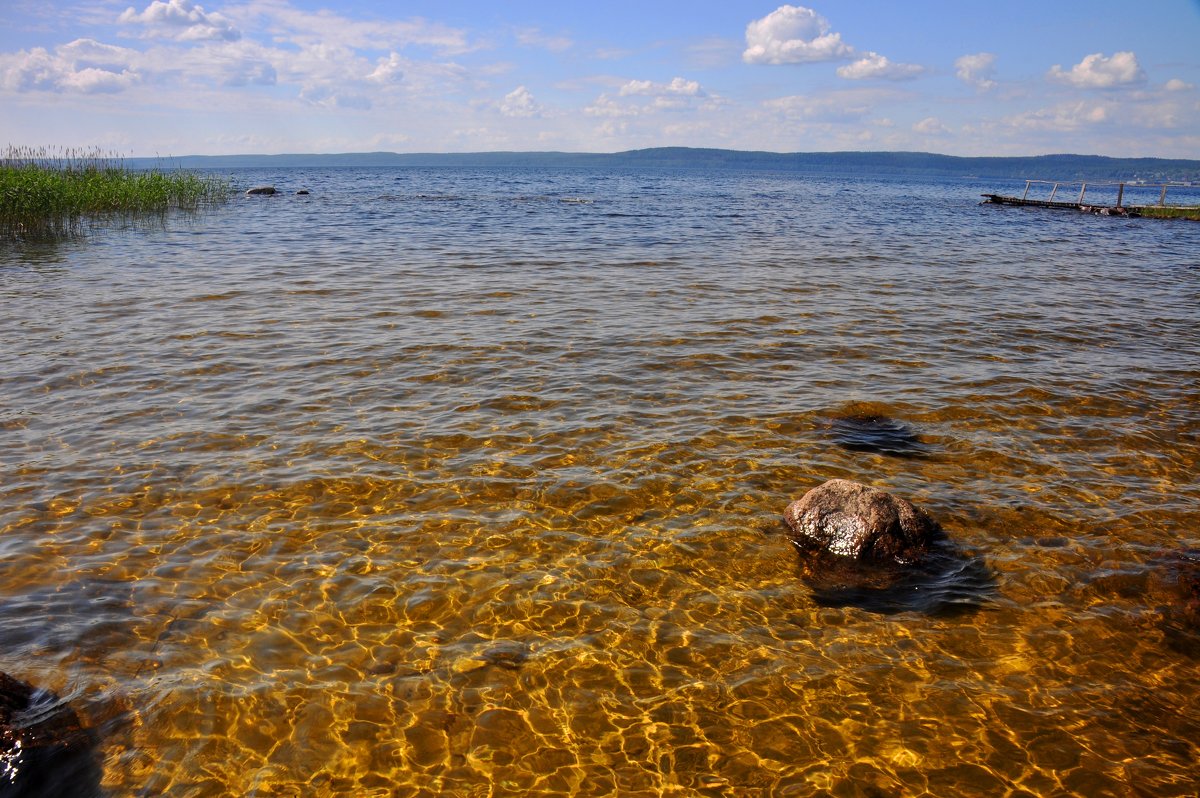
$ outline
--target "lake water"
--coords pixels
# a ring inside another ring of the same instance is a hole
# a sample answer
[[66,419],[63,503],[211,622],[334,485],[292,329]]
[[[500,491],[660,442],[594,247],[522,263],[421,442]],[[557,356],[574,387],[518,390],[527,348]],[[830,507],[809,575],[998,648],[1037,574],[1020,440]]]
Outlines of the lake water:
[[[977,205],[981,192],[1022,190],[999,182],[846,179],[732,172],[348,169],[235,172],[237,186],[273,182],[283,193],[51,246],[0,247],[0,670],[55,691],[100,732],[105,787],[112,796],[469,796],[530,794],[720,796],[1184,796],[1200,783],[1200,645],[1169,609],[1179,597],[1165,560],[1200,543],[1200,224]],[[835,476],[886,488],[923,506],[987,578],[966,603],[824,601],[804,578],[780,519],[788,502]],[[916,451],[885,453],[838,446],[834,419],[883,415],[920,437]]]

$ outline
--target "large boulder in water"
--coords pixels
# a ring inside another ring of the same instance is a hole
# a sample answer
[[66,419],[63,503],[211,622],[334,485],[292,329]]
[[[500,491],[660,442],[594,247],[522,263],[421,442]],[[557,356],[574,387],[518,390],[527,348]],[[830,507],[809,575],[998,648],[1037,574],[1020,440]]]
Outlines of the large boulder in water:
[[261,186],[250,187],[246,192],[246,196],[263,195],[267,195],[267,196],[276,194],[277,192],[274,186],[266,185]]
[[77,714],[52,694],[0,672],[0,798],[93,798],[100,795],[100,768],[96,756],[94,735],[81,724]]
[[916,563],[926,556],[941,535],[940,527],[930,516],[904,499],[859,483],[835,478],[810,491],[786,508],[784,518],[790,532],[789,537],[801,551],[834,555],[858,562],[885,565],[906,565]]
[[995,579],[983,560],[960,551],[942,532],[940,526],[926,513],[906,500],[855,482],[834,479],[814,489],[786,509],[784,517],[791,539],[801,555],[799,577],[813,590],[813,599],[822,606],[854,606],[874,612],[888,613],[914,611],[930,614],[954,614],[976,610],[995,590]]

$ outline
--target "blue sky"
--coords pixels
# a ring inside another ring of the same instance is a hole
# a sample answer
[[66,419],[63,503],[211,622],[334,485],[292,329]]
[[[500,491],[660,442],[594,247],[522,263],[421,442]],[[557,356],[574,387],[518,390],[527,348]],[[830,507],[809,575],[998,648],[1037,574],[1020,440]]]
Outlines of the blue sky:
[[915,150],[964,155],[1018,155],[1069,152],[1112,155],[1200,158],[1200,0],[1085,1],[811,0],[806,4],[605,0],[601,2],[312,2],[305,0],[128,0],[55,3],[0,0],[0,144],[99,147],[131,155],[373,151],[426,152],[506,150],[610,151],[673,145],[780,151]]

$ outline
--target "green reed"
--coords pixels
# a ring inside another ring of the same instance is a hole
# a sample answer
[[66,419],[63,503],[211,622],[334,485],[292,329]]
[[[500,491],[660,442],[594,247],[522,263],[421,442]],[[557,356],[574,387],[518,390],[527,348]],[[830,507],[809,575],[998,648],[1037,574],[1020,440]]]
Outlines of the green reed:
[[1174,218],[1185,219],[1195,221],[1200,221],[1200,207],[1162,206],[1142,206],[1137,208],[1142,217],[1159,218]]
[[9,145],[0,158],[0,239],[38,239],[67,237],[80,231],[84,223],[120,219],[136,219],[174,209],[194,210],[227,198],[232,190],[226,181],[183,171],[135,170],[126,167],[120,156],[97,149],[84,150],[16,147]]

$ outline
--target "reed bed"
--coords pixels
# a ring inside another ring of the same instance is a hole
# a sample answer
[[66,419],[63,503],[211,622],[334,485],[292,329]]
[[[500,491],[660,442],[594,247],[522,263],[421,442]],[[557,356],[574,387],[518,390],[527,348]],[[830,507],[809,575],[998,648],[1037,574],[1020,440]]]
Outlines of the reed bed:
[[1200,207],[1164,206],[1140,206],[1136,209],[1143,217],[1156,218],[1172,218],[1185,219],[1193,221],[1200,221]]
[[135,170],[126,167],[120,156],[100,150],[63,150],[9,146],[0,159],[0,239],[38,239],[68,237],[81,231],[85,225],[109,221],[146,218],[175,209],[194,210],[227,198],[232,190],[226,181],[185,171]]

